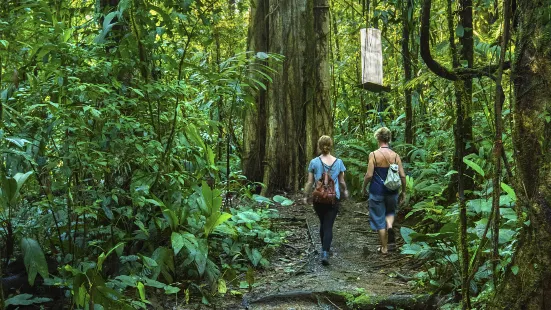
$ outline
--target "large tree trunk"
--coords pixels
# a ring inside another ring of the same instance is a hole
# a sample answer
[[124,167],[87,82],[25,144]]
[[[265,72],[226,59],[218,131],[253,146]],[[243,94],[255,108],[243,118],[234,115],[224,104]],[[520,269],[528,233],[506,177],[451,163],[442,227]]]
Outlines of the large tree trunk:
[[551,110],[551,54],[550,39],[551,25],[548,16],[551,6],[547,0],[525,0],[518,2],[517,14],[519,25],[517,36],[512,76],[514,84],[515,103],[514,108],[514,134],[513,138],[518,176],[518,182],[515,187],[518,196],[517,207],[518,213],[526,212],[531,224],[523,230],[512,264],[519,267],[518,274],[514,275],[509,269],[498,290],[497,304],[493,305],[496,309],[551,309],[551,226],[551,139],[551,123],[546,120],[545,115]]
[[329,44],[329,8],[327,0],[255,0],[251,12],[251,19],[249,35],[249,50],[283,54],[285,59],[278,73],[274,77],[267,90],[258,92],[254,109],[249,109],[245,115],[243,161],[243,173],[252,181],[261,181],[266,185],[263,194],[276,189],[297,191],[304,181],[306,163],[309,158],[317,154],[316,143],[321,134],[332,135],[332,114],[330,100]]

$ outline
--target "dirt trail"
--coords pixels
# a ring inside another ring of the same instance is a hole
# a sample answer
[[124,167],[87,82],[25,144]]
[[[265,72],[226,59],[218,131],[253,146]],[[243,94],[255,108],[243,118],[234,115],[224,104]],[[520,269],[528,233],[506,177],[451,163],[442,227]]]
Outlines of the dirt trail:
[[[342,203],[334,228],[334,235],[329,266],[322,266],[319,262],[319,252],[321,245],[319,238],[319,222],[311,206],[296,205],[289,207],[280,207],[280,219],[274,224],[274,228],[288,232],[287,243],[283,245],[271,256],[271,267],[255,276],[257,283],[251,292],[245,295],[241,308],[260,310],[277,309],[337,309],[370,308],[396,305],[396,301],[402,300],[405,308],[414,306],[411,300],[418,300],[418,295],[412,299],[413,294],[407,280],[415,271],[415,262],[397,252],[385,255],[375,252],[379,244],[378,235],[369,228],[366,203],[356,203],[349,201]],[[397,228],[397,246],[403,243]]]

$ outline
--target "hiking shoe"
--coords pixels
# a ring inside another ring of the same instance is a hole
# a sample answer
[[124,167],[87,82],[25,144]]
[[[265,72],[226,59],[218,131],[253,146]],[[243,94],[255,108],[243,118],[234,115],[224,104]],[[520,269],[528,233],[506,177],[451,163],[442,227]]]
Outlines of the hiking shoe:
[[329,256],[328,251],[323,251],[321,257],[321,263],[326,266],[327,265],[329,265]]

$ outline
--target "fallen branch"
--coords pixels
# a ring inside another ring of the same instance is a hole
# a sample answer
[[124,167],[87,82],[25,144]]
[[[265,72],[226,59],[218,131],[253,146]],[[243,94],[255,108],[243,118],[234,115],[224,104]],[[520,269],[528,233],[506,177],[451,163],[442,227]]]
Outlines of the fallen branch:
[[371,268],[379,268],[394,264],[395,263],[401,262],[405,260],[409,259],[409,257],[403,257],[396,260],[387,261],[387,262],[380,264],[372,266],[368,266]]
[[369,214],[364,212],[358,211],[354,211],[354,213],[361,214],[362,215],[369,216]]
[[327,301],[328,301],[335,307],[339,310],[341,310],[343,309],[339,307],[334,303],[327,297],[325,297]]

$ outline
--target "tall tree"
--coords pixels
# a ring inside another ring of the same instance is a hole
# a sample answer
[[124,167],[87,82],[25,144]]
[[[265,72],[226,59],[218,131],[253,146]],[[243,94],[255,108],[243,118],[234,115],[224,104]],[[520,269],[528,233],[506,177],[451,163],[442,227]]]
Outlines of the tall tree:
[[244,123],[243,172],[252,181],[262,181],[266,186],[263,192],[279,189],[298,190],[304,180],[305,168],[308,159],[317,154],[316,142],[320,135],[332,133],[332,114],[330,101],[329,46],[329,9],[328,0],[256,0],[251,8],[248,49],[252,51],[283,54],[285,57],[280,74],[275,75],[272,82],[267,88],[257,93],[254,107],[247,110]]
[[546,117],[550,114],[551,82],[551,23],[549,18],[551,4],[546,0],[517,1],[516,13],[518,25],[516,33],[516,45],[511,77],[514,84],[514,125],[513,140],[517,164],[518,180],[516,185],[518,213],[526,212],[530,225],[522,232],[512,264],[518,266],[518,273],[515,274],[509,270],[499,288],[497,302],[493,306],[497,309],[551,309],[551,268],[551,196],[551,139],[551,124]]
[[[402,37],[402,54],[404,70],[404,75],[405,83],[408,83],[412,78],[412,67],[410,52],[410,39],[411,25],[413,21],[413,0],[404,0],[407,5],[403,5],[402,12]],[[404,91],[405,100],[406,104],[405,108],[406,112],[406,120],[405,139],[407,144],[413,144],[413,120],[412,97],[412,88],[406,87]]]

